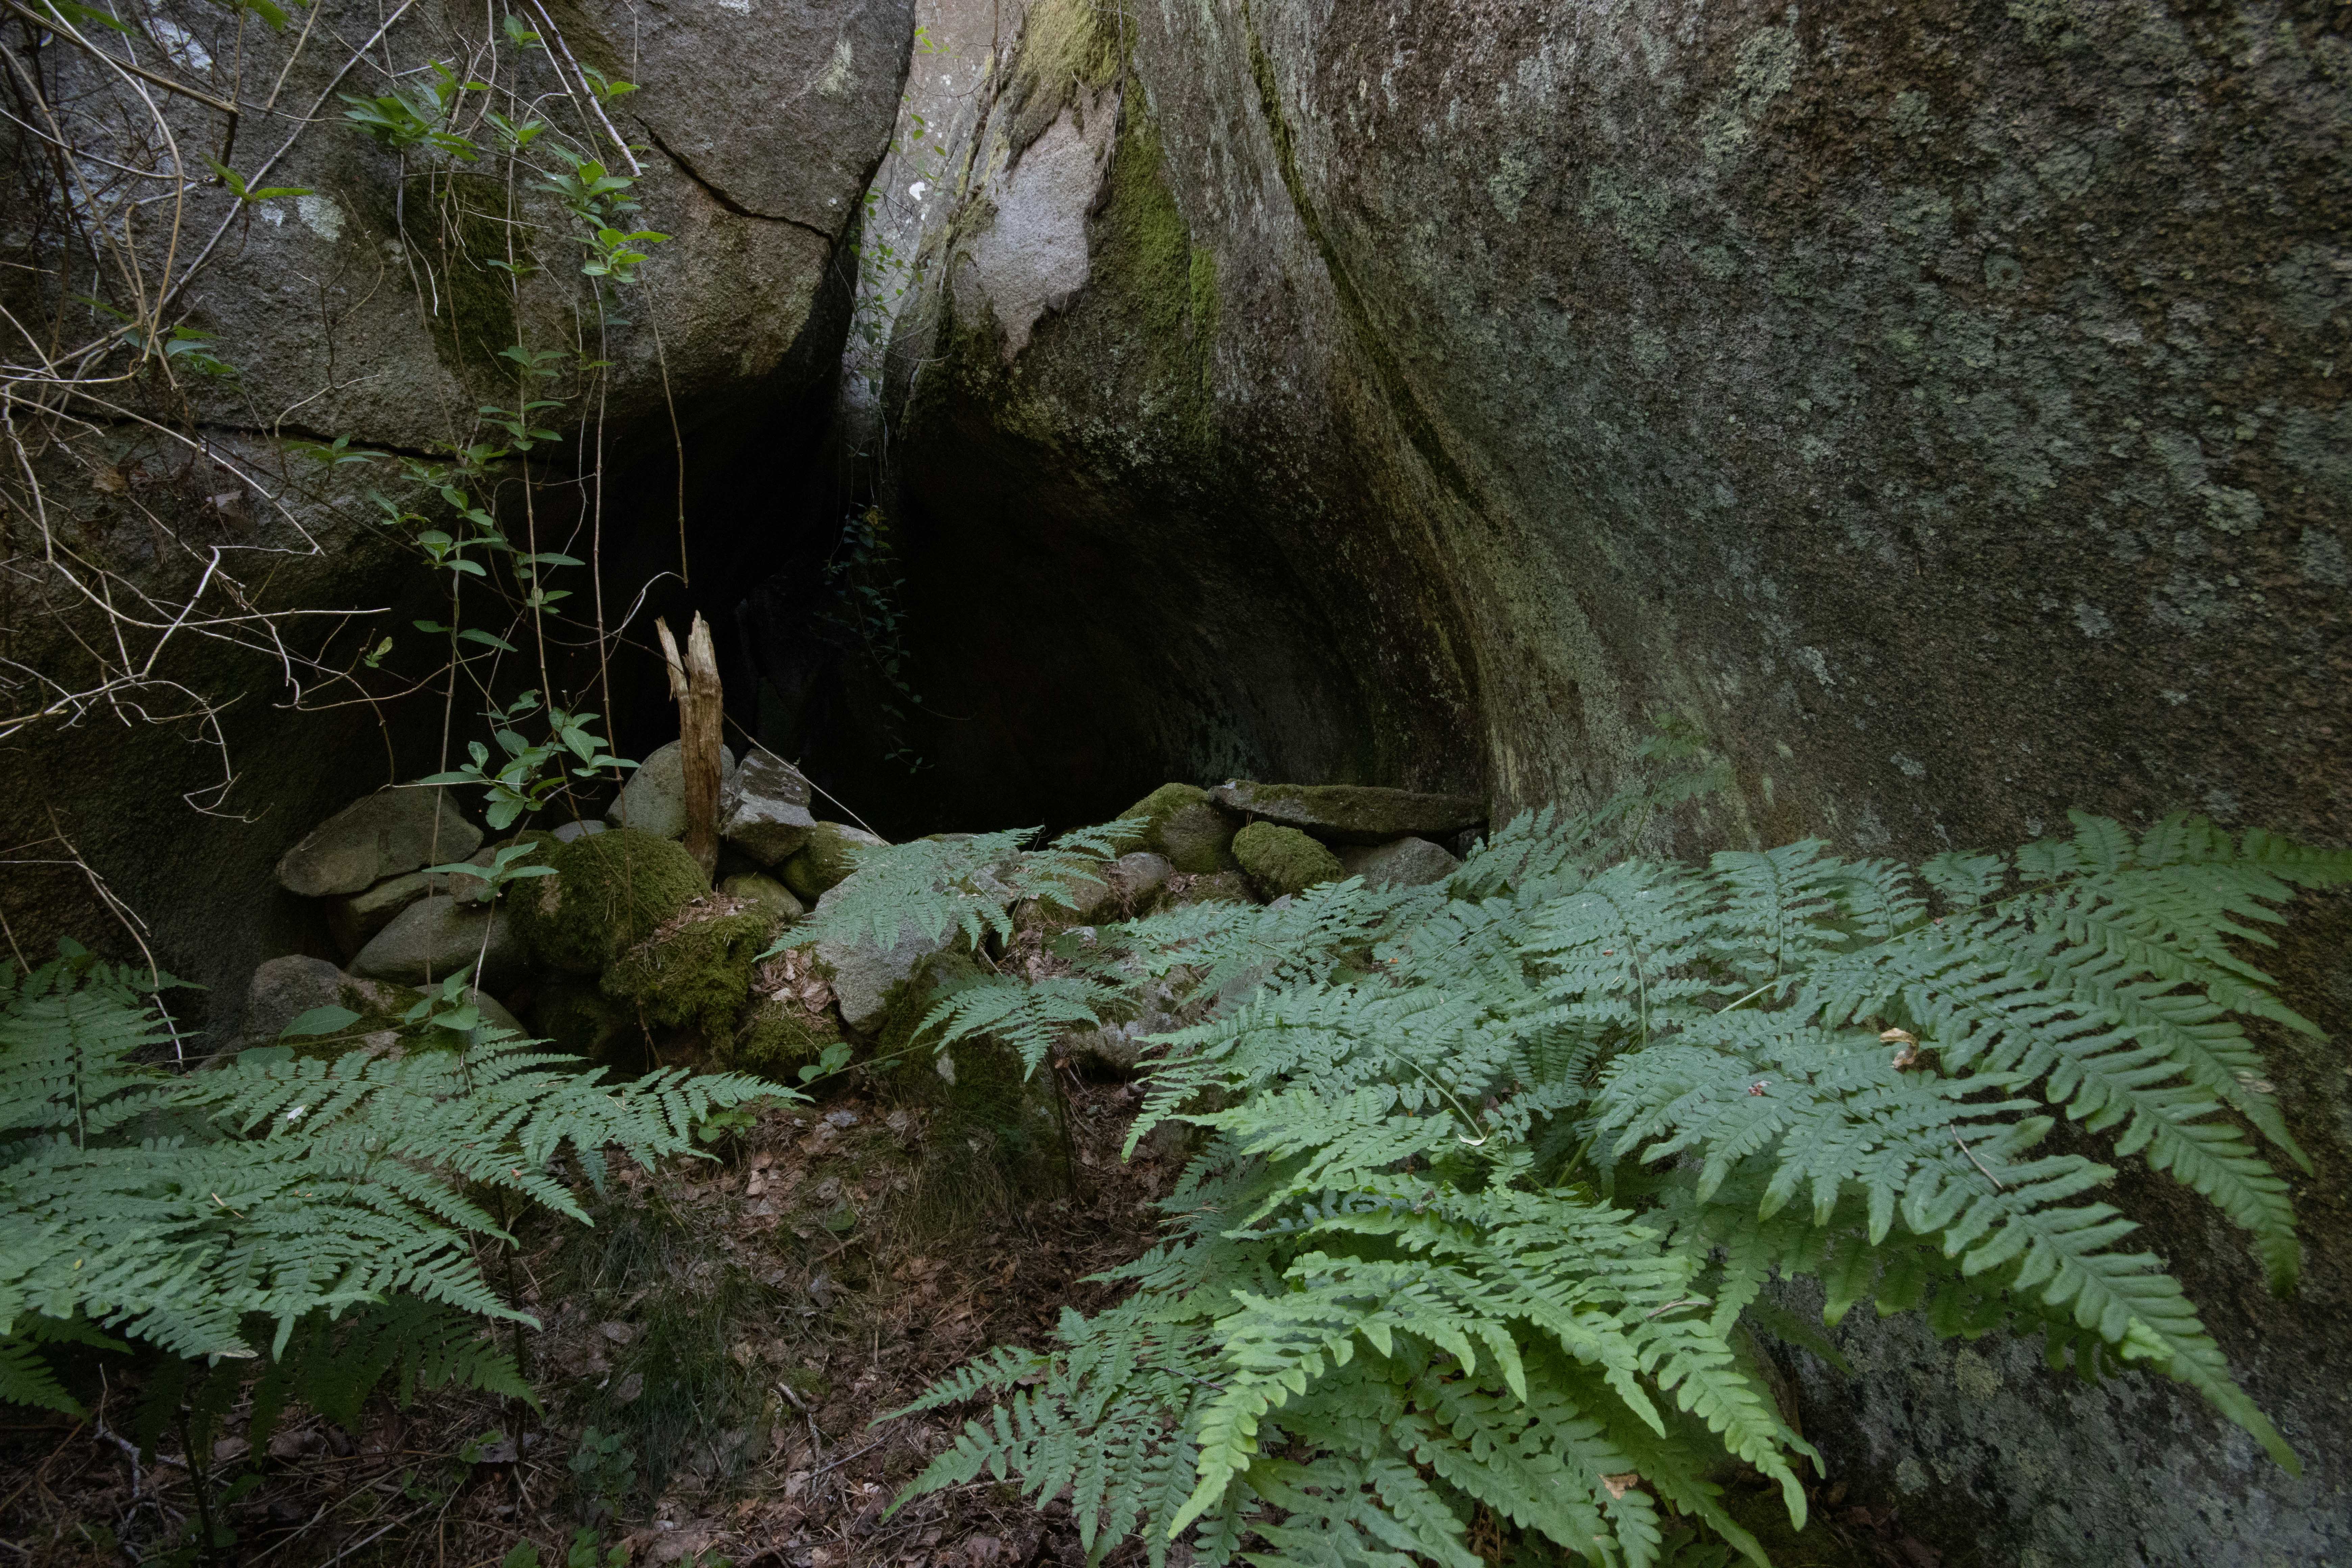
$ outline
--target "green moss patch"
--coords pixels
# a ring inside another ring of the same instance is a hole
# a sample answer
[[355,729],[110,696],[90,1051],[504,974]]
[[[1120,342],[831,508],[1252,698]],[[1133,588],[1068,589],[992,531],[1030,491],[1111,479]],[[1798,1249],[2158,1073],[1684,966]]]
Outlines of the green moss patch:
[[768,910],[724,902],[691,908],[619,957],[603,973],[599,986],[607,996],[632,1003],[649,1025],[696,1027],[710,1041],[728,1040],[750,1003],[752,964],[778,927]]
[[1217,804],[1209,792],[1195,785],[1173,783],[1160,787],[1121,814],[1122,818],[1141,819],[1142,826],[1120,847],[1127,850],[1144,848],[1164,856],[1180,874],[1210,874],[1234,869],[1236,865],[1229,847],[1239,819]]
[[819,821],[811,830],[808,842],[777,868],[777,874],[790,891],[811,905],[856,869],[856,853],[886,842],[876,836],[841,824]]
[[709,886],[700,868],[679,844],[636,830],[625,829],[581,837],[556,849],[548,860],[557,875],[528,879],[509,899],[534,957],[541,965],[576,974],[598,973],[626,950],[644,941]]
[[731,1037],[720,1049],[720,1066],[729,1069],[753,1073],[789,1084],[797,1083],[797,1068],[818,1059],[827,1047],[841,1039],[838,1024],[827,1015],[814,1013],[793,998],[765,997],[754,1000]]
[[1329,849],[1299,829],[1258,821],[1242,829],[1234,840],[1233,852],[1242,868],[1269,898],[1294,895],[1319,883],[1339,880],[1345,875],[1339,860]]

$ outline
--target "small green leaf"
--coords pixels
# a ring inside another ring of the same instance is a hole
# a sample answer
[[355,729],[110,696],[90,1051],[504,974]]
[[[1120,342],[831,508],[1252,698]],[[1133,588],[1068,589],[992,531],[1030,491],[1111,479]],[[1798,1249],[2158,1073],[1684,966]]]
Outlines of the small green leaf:
[[281,1030],[279,1038],[313,1037],[335,1034],[359,1021],[362,1015],[349,1008],[335,1005],[326,1005],[310,1009],[297,1016]]

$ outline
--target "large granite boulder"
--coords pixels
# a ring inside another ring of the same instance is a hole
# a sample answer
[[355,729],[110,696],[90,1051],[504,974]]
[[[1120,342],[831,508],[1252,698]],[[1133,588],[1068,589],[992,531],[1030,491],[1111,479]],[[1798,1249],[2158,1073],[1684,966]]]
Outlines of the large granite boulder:
[[[1689,853],[1822,836],[1848,851],[1919,856],[2037,837],[2074,805],[2146,820],[2180,805],[2339,845],[2352,837],[2342,752],[2352,726],[2352,428],[2340,374],[2352,347],[2352,264],[2336,216],[2352,208],[2352,53],[2324,6],[2141,0],[1970,7],[1751,1],[1686,7],[1254,3],[1133,7],[1119,70],[1041,85],[1016,45],[994,101],[969,105],[924,74],[912,104],[977,172],[965,200],[929,197],[901,248],[934,260],[899,303],[881,392],[914,648],[936,721],[911,721],[936,792],[993,821],[1098,820],[1159,777],[1369,779],[1486,801],[1498,823],[1528,806],[1595,805],[1639,769],[1662,717],[1681,756],[1714,760],[1727,787],[1647,823],[1652,845]],[[2210,1218],[2126,1180],[2114,1194],[2190,1282],[2234,1368],[2305,1456],[2302,1479],[2273,1469],[2191,1397],[2140,1375],[2064,1392],[2010,1351],[1943,1347],[1855,1313],[1839,1337],[1858,1378],[1806,1363],[1804,1425],[1854,1494],[1894,1500],[1922,1540],[1995,1563],[2325,1561],[2352,1553],[2352,1450],[2341,1415],[2352,1293],[2352,1082],[2329,1055],[2278,1041],[2281,1104],[2317,1172],[2290,1174],[2311,1258],[2299,1298],[2278,1303]],[[1085,284],[1044,310],[971,273],[1012,192],[1024,233],[1059,233],[1029,203],[1066,189],[1069,144],[1116,80],[1118,127],[1099,183],[1060,215],[1084,224]],[[2294,1006],[2340,1030],[2352,987],[2342,917],[2279,956]]]

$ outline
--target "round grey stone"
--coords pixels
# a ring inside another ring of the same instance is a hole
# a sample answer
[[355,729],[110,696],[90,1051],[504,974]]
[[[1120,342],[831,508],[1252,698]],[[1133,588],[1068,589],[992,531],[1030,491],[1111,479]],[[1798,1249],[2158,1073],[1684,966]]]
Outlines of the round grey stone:
[[[685,786],[681,742],[672,742],[649,754],[630,777],[608,816],[611,823],[670,838],[682,838],[687,829]],[[722,746],[720,796],[721,810],[735,784],[738,768],[732,752]]]
[[481,966],[473,978],[491,992],[504,989],[522,978],[528,963],[525,944],[506,911],[462,905],[448,896],[435,894],[409,906],[366,944],[352,963],[352,974],[415,985],[432,984],[479,959]]

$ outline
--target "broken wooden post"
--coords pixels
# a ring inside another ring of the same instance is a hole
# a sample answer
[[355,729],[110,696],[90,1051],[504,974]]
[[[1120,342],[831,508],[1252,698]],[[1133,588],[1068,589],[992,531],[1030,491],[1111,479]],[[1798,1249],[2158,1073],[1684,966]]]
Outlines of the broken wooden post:
[[708,874],[715,869],[719,844],[718,827],[722,773],[723,700],[713,642],[707,623],[698,611],[693,617],[683,659],[667,623],[656,617],[656,628],[666,658],[671,693],[680,710],[680,743],[687,827],[683,845]]

